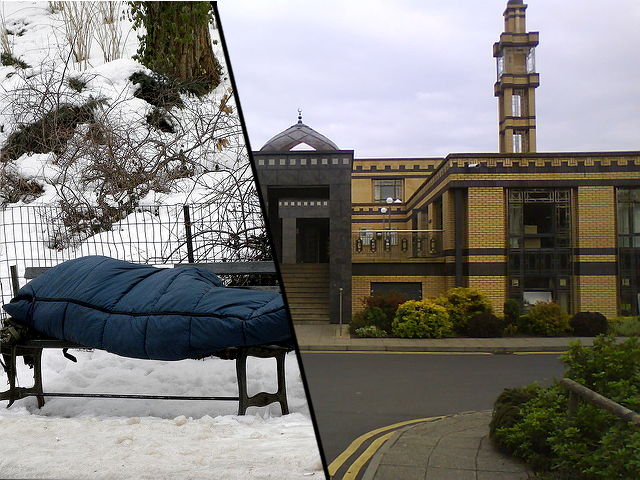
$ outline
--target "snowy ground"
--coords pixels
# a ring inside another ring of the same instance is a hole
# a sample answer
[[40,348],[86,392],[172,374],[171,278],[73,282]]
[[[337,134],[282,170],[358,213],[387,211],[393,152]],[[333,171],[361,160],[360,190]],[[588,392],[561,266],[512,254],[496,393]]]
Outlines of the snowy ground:
[[[3,442],[0,458],[0,478],[101,478],[277,479],[324,478],[295,354],[288,354],[287,359],[287,384],[291,415],[281,416],[278,404],[263,408],[252,407],[246,416],[236,416],[237,402],[226,402],[49,398],[42,409],[38,410],[35,397],[21,400],[8,409],[0,408],[0,432]],[[73,363],[63,357],[60,350],[49,350],[43,356],[43,375],[45,391],[85,393],[137,393],[205,396],[210,395],[237,396],[235,362],[213,358],[202,361],[161,362],[123,358],[101,351],[73,352],[79,363]],[[275,361],[270,359],[248,359],[248,392],[276,391]],[[20,385],[31,385],[31,370],[23,366],[19,371]],[[5,407],[8,402],[0,402],[0,407]]]

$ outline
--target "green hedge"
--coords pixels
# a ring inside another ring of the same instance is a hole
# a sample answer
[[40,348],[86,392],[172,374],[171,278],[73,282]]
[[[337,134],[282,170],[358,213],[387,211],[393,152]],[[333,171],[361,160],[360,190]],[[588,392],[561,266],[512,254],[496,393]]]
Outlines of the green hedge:
[[[557,384],[547,388],[538,389],[533,397],[524,403],[512,402],[510,415],[504,415],[505,403],[509,403],[507,397],[503,397],[498,410],[498,403],[494,411],[493,432],[492,437],[499,447],[524,460],[537,469],[557,472],[561,479],[602,480],[629,480],[639,478],[640,466],[640,430],[598,407],[581,401],[575,414],[571,416],[567,414],[568,392]],[[567,367],[566,376],[603,395],[635,411],[640,410],[640,345],[635,338],[619,344],[612,337],[599,336],[595,339],[593,349],[574,344],[562,359]]]

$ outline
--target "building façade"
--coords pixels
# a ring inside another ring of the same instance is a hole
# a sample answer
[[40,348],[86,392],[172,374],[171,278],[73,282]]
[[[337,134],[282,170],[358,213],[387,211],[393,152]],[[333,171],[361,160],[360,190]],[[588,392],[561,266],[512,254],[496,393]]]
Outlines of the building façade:
[[254,155],[259,179],[293,317],[296,323],[348,323],[352,313],[362,308],[365,296],[395,290],[413,298],[432,297],[456,285],[477,288],[489,296],[497,312],[508,297],[524,302],[555,301],[568,312],[598,311],[608,316],[639,314],[640,290],[640,152],[536,153],[535,89],[540,83],[535,67],[535,48],[538,44],[538,32],[526,32],[525,4],[518,0],[509,0],[504,15],[506,28],[492,48],[497,64],[497,79],[494,88],[499,114],[499,153],[451,154],[444,158],[409,158],[355,159],[353,150],[340,150],[333,142],[302,123],[301,116],[296,124],[272,138]]

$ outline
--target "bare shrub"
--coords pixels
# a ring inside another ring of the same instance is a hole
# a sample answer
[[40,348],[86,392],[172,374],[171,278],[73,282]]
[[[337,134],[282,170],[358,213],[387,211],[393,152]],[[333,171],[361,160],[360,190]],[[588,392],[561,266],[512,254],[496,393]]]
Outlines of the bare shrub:
[[4,10],[4,2],[0,8],[0,49],[2,54],[9,55],[13,57],[13,47],[9,39],[9,33],[6,24],[6,18]]
[[44,192],[43,187],[39,183],[32,179],[25,178],[9,166],[5,164],[0,169],[0,206],[12,203],[23,202],[28,203],[34,200]]
[[123,54],[124,48],[129,32],[125,35],[122,27],[121,16],[124,5],[122,1],[105,1],[96,3],[94,18],[94,36],[103,53],[104,62],[107,62],[121,58]]
[[82,68],[87,68],[90,54],[94,26],[93,17],[96,7],[94,2],[86,1],[67,1],[62,3],[63,8],[61,9],[64,25],[65,37],[72,51],[75,62]]

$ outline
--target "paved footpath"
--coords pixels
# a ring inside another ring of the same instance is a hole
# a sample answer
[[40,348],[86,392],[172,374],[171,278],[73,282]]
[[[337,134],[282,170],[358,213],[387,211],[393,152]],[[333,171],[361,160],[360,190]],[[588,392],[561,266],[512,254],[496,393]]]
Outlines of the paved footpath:
[[460,414],[406,428],[399,431],[382,447],[372,459],[363,476],[363,480],[523,480],[534,478],[533,474],[521,463],[496,451],[488,437],[491,411]]
[[587,337],[516,337],[494,338],[465,338],[419,339],[384,338],[351,338],[345,325],[341,331],[338,325],[327,324],[323,325],[295,325],[296,336],[300,350],[357,351],[444,352],[479,352],[502,353],[531,352],[559,352],[566,351],[570,343],[578,340],[583,345],[592,345],[593,338]]

